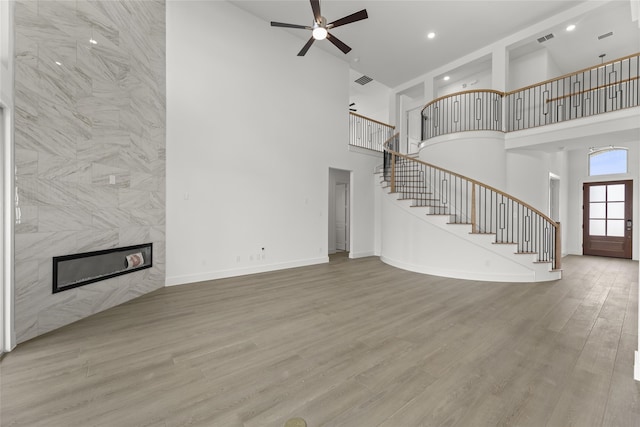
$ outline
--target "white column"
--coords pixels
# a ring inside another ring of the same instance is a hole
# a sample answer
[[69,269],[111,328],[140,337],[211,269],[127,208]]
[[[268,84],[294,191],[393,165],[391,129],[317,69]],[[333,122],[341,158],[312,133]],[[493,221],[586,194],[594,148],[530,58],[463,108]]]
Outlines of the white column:
[[492,88],[501,91],[506,91],[508,79],[508,53],[505,46],[496,46],[492,52]]

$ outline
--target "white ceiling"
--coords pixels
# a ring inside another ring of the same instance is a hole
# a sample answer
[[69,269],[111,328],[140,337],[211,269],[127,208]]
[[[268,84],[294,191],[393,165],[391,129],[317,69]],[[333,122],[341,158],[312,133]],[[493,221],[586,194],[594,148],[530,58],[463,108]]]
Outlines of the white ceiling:
[[[320,0],[322,14],[330,22],[365,8],[368,12],[368,19],[334,29],[330,32],[351,47],[352,51],[345,55],[328,41],[316,41],[307,54],[312,56],[315,49],[322,49],[349,62],[351,68],[389,87],[397,86],[568,9],[585,1],[545,0],[509,0],[493,1],[471,0],[436,0],[408,1],[354,0],[348,1]],[[564,28],[569,21],[513,46],[511,57],[531,52],[536,49],[547,49],[559,68],[566,73],[600,63],[599,54],[606,53],[605,61],[640,51],[640,29],[637,22],[631,21],[631,2],[627,0],[613,0],[573,22],[578,26],[574,32],[567,33]],[[271,21],[308,25],[314,20],[308,0],[271,1],[231,0],[235,5],[264,20],[266,26]],[[310,37],[310,31],[272,27],[272,31],[286,31],[300,39],[300,49]],[[536,39],[552,31],[556,37],[540,45]],[[613,30],[614,36],[598,41],[597,36]],[[432,31],[438,35],[433,39],[427,39],[426,34]],[[294,57],[298,51],[292,51]]]

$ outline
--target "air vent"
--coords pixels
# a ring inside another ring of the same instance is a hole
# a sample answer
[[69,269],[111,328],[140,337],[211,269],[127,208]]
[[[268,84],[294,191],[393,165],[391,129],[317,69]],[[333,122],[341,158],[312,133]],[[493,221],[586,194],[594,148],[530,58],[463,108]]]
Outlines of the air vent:
[[364,75],[361,77],[354,81],[360,84],[360,85],[364,85],[372,81],[373,79],[365,75]]
[[549,34],[541,37],[536,40],[540,43],[542,43],[553,38],[554,38],[554,34],[552,33]]
[[608,32],[608,33],[600,35],[599,37],[598,35],[598,40],[601,40],[605,38],[609,37],[613,35],[613,32]]

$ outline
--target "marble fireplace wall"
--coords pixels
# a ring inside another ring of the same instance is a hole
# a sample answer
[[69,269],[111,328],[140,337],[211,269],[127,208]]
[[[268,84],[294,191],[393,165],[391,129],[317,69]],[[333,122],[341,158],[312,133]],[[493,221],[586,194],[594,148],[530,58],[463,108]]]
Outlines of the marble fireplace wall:
[[[17,199],[15,234],[15,325],[17,342],[23,341],[164,286],[165,268],[165,0],[84,1],[20,0],[15,3],[15,152]],[[153,268],[106,280],[52,295],[52,257],[143,243],[154,243]]]

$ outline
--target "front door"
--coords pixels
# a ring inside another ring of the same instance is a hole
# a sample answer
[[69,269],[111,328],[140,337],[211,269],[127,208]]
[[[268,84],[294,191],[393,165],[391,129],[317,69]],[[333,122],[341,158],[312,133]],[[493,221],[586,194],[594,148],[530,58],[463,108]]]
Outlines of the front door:
[[583,227],[583,254],[632,259],[632,207],[633,181],[620,181],[589,183],[585,183],[583,187],[584,212]]

